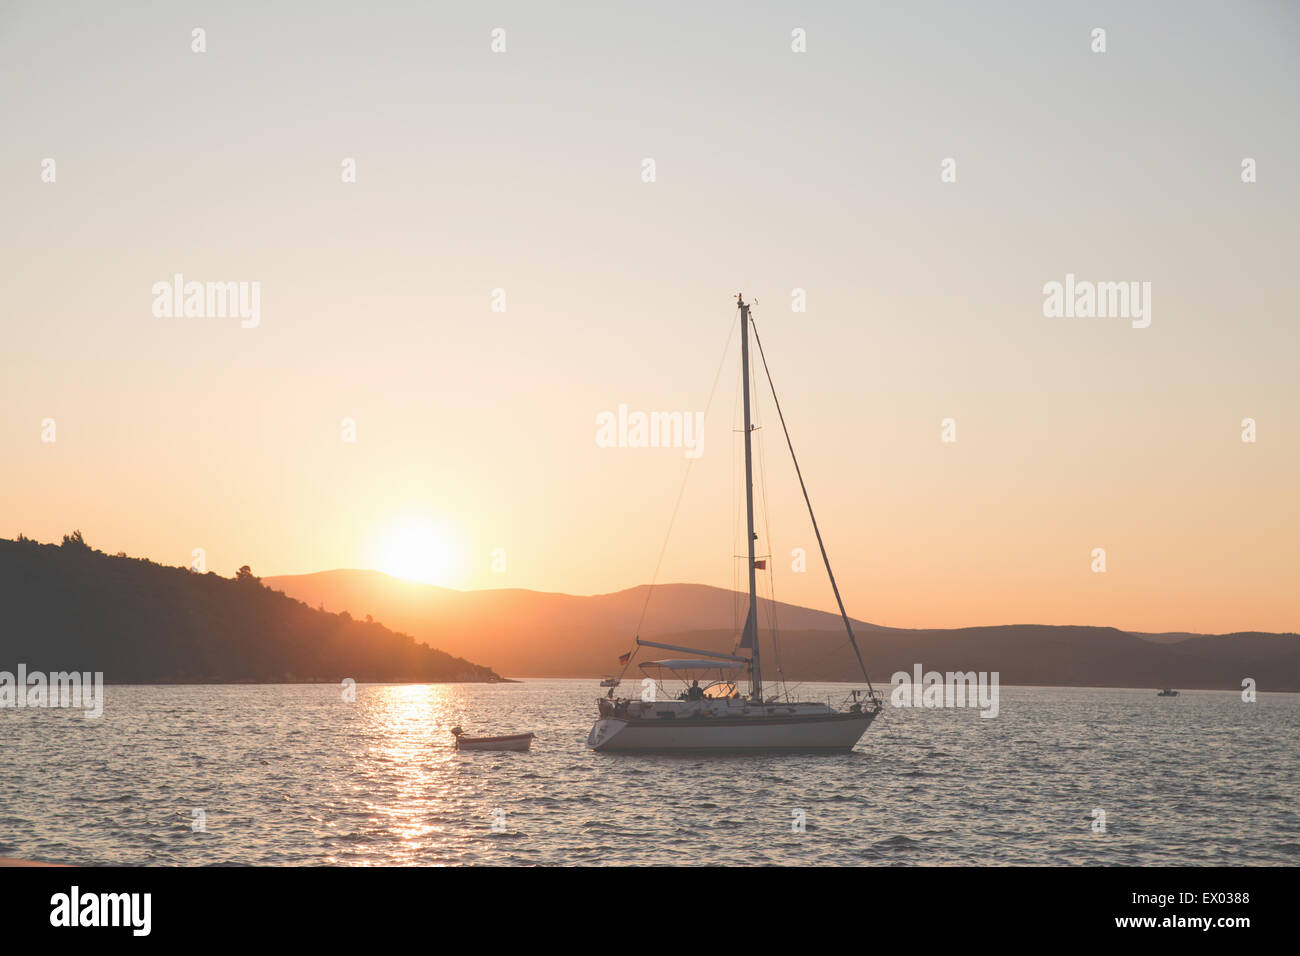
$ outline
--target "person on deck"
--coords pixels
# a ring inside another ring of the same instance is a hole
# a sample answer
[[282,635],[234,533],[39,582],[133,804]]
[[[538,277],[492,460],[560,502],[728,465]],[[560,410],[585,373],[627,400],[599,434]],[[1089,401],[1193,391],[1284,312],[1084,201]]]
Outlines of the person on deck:
[[704,698],[703,690],[699,687],[698,680],[693,680],[691,685],[687,693],[687,700],[699,700]]

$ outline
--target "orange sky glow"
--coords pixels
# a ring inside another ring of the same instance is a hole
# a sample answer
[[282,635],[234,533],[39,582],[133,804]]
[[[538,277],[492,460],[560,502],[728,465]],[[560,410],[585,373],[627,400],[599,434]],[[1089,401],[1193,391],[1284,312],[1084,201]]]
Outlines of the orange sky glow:
[[[921,11],[892,10],[831,33],[809,23],[809,53],[791,55],[787,15],[760,4],[742,22],[718,12],[627,10],[566,22],[524,7],[512,20],[510,52],[492,55],[485,25],[467,11],[383,31],[361,10],[334,9],[307,24],[281,11],[211,11],[207,53],[189,51],[189,13],[154,10],[147,19],[91,8],[75,32],[40,5],[0,12],[0,102],[4,347],[0,355],[0,535],[54,540],[78,527],[92,546],[186,566],[200,548],[209,570],[274,575],[363,566],[446,586],[605,593],[650,581],[686,467],[692,471],[658,579],[740,587],[738,342],[732,338],[694,460],[680,447],[604,447],[597,439],[602,412],[704,412],[743,290],[753,311],[849,614],[900,628],[1035,623],[1210,632],[1300,629],[1300,319],[1295,227],[1300,201],[1300,18],[1284,8],[1245,24],[1212,7],[1193,28],[1214,42],[1218,67],[1139,8],[1110,14],[1111,52],[1095,58],[1078,19],[1047,10],[1008,33],[970,8],[937,33]],[[834,609],[774,409],[759,394],[762,487],[759,526],[777,600]],[[1044,316],[1044,285],[1067,277],[1151,283],[1151,321]],[[192,281],[260,283],[257,326],[230,317],[158,317],[152,288],[180,273]],[[1242,157],[1258,159],[1259,181],[1241,182]],[[957,158],[957,182],[940,180],[943,158]],[[40,178],[45,157],[57,161],[57,181]]]

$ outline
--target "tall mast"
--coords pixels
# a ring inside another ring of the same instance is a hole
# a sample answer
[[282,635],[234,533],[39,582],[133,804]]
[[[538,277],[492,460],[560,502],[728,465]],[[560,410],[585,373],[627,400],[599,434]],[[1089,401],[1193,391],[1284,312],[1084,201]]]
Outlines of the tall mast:
[[749,370],[749,306],[743,302],[743,296],[738,293],[737,300],[741,315],[741,343],[744,423],[746,510],[747,516],[749,610],[740,646],[751,648],[751,678],[752,698],[756,701],[763,701],[757,619],[754,512],[752,469],[750,377]]

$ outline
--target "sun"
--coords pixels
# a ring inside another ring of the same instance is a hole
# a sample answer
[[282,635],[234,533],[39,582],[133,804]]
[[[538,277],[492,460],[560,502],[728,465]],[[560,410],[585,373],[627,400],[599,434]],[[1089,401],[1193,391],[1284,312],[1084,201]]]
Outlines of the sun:
[[376,550],[378,569],[398,578],[426,584],[444,584],[453,574],[457,564],[455,549],[449,537],[444,530],[431,522],[418,519],[407,519],[387,532],[380,541]]

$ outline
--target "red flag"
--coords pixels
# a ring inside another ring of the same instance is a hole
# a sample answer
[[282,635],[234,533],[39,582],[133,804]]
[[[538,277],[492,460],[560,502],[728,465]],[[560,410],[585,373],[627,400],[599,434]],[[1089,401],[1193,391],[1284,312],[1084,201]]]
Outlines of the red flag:
[[622,665],[626,665],[630,660],[631,652],[629,652],[619,656],[619,663]]
[[765,570],[766,566],[766,562],[764,558],[763,560],[754,560],[754,568],[757,570]]

